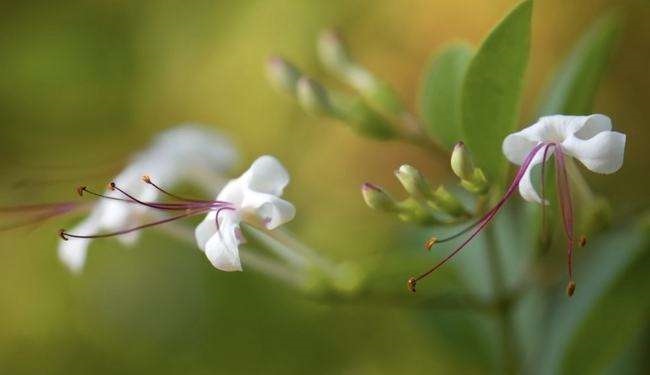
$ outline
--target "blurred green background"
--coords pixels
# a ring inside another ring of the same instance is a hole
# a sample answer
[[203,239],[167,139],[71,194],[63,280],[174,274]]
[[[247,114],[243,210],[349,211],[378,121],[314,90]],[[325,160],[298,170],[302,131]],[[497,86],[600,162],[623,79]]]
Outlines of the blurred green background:
[[[288,226],[309,244],[336,260],[362,260],[409,247],[401,255],[407,258],[419,250],[420,237],[404,241],[405,226],[369,210],[360,198],[359,185],[369,180],[398,191],[391,171],[403,162],[415,165],[436,182],[451,179],[446,161],[432,162],[424,152],[403,144],[362,139],[334,122],[304,115],[291,100],[275,93],[267,83],[264,67],[268,55],[278,53],[296,62],[315,77],[324,78],[316,57],[314,42],[321,28],[335,26],[343,33],[357,59],[393,85],[413,109],[418,82],[431,53],[446,42],[461,39],[477,44],[516,1],[495,0],[453,1],[154,1],[3,1],[0,12],[0,205],[72,199],[72,189],[80,183],[105,184],[132,152],[143,146],[154,133],[187,120],[212,125],[230,136],[242,153],[241,171],[258,155],[268,153],[281,158],[293,176],[286,194],[299,210],[296,219]],[[430,323],[441,318],[463,324],[462,314],[350,303],[327,303],[310,299],[254,272],[226,273],[216,271],[195,248],[148,233],[134,250],[122,250],[115,240],[94,243],[85,272],[75,278],[57,261],[55,232],[60,222],[0,234],[0,374],[54,373],[146,373],[169,374],[247,373],[378,374],[405,373],[479,373],[490,367],[474,349],[476,333],[451,340]],[[624,168],[614,176],[587,175],[594,189],[612,199],[618,221],[649,206],[648,105],[650,98],[650,4],[646,1],[547,1],[536,1],[533,17],[533,42],[520,124],[532,122],[537,95],[552,71],[584,29],[603,10],[618,4],[626,11],[625,27],[595,103],[596,112],[608,114],[628,139]],[[394,284],[403,289],[405,279],[422,265],[395,273]],[[646,324],[639,327],[640,341],[649,342]],[[616,311],[612,319],[625,319],[625,311]]]

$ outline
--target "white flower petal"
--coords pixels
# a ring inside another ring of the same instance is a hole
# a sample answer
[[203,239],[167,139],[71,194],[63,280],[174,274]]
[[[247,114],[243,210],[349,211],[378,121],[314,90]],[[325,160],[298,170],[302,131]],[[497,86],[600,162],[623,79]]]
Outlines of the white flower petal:
[[208,240],[205,246],[205,252],[212,265],[218,269],[225,271],[242,271],[239,255],[238,246],[242,241],[239,226],[237,222],[226,218],[220,222],[220,230]]
[[604,115],[600,114],[594,114],[587,116],[570,116],[573,117],[577,117],[581,118],[582,124],[578,129],[567,135],[567,138],[571,136],[575,136],[582,139],[588,139],[593,137],[597,134],[603,132],[612,130],[612,123],[610,118]]
[[179,173],[191,173],[196,170],[209,170],[213,172],[222,173],[228,171],[235,163],[237,159],[237,153],[229,140],[223,135],[204,125],[187,123],[177,126],[162,133],[157,136],[153,144],[152,148],[161,150],[172,157],[168,159],[176,159],[183,166]]
[[255,160],[251,166],[242,177],[246,179],[248,188],[261,193],[271,194],[277,196],[282,195],[283,190],[289,182],[290,178],[288,173],[281,163],[274,156],[264,155]]
[[[525,171],[519,183],[519,191],[522,198],[529,202],[533,202],[541,204],[548,204],[548,201],[541,198],[533,185],[531,175],[535,166],[540,164],[542,161],[544,151],[542,147],[537,153]],[[552,154],[551,149],[547,154],[547,161],[551,154]]]
[[195,229],[195,236],[197,243],[198,247],[203,251],[205,251],[206,244],[210,239],[213,236],[217,233],[216,216],[216,212],[210,212],[205,218]]
[[502,152],[510,162],[518,165],[522,164],[526,157],[538,142],[536,141],[532,141],[519,132],[508,135],[504,140],[502,147]]
[[624,157],[624,151],[626,140],[626,136],[622,133],[611,131],[603,131],[588,139],[581,139],[575,136],[569,137],[561,144],[564,151],[577,159],[590,170],[594,172],[605,174],[616,172],[622,165]]
[[227,202],[235,206],[239,206],[243,200],[244,196],[244,192],[247,188],[244,180],[241,176],[228,182],[221,190],[217,196],[216,200]]
[[252,212],[261,220],[268,229],[274,229],[283,224],[293,219],[295,215],[295,207],[289,202],[270,194],[259,193],[252,191],[246,191],[241,207],[244,212]]

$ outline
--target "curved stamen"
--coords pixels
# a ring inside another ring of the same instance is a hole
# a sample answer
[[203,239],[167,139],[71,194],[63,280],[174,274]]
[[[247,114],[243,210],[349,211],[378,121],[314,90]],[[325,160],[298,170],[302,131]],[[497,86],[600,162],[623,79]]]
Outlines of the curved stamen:
[[182,197],[166,190],[161,187],[155,183],[151,180],[150,176],[146,175],[141,178],[144,182],[150,185],[163,194],[175,199],[186,202],[205,203],[227,203],[222,201],[215,201],[195,199]]
[[573,214],[571,197],[565,162],[564,154],[561,147],[557,147],[555,160],[556,164],[556,182],[558,189],[558,193],[561,208],[564,231],[567,238],[567,261],[569,278],[569,282],[567,286],[567,295],[572,296],[575,290],[575,283],[573,277],[573,252],[574,248],[573,223]]
[[435,244],[447,242],[459,237],[468,232],[475,227],[481,223],[483,219],[481,218],[465,228],[458,232],[454,234],[444,238],[440,239],[435,236],[430,237],[425,243],[424,247],[428,250],[432,250],[431,249]]
[[541,168],[541,194],[542,204],[541,211],[542,219],[541,217],[542,223],[542,235],[545,240],[548,234],[547,220],[546,215],[546,204],[545,181],[545,169],[548,151],[550,147],[556,146],[552,143],[545,146],[544,150]]
[[442,266],[465,247],[475,236],[479,234],[482,229],[489,224],[492,219],[514,192],[533,159],[540,149],[548,145],[547,143],[540,143],[532,149],[520,167],[515,177],[505,193],[496,205],[490,210],[476,223],[463,230],[466,232],[479,225],[465,241],[448,255],[427,271],[416,277],[413,277],[408,280],[408,288],[413,292],[418,281],[426,277]]
[[209,211],[209,209],[203,209],[199,210],[196,210],[184,213],[184,214],[174,216],[157,221],[152,222],[131,228],[114,232],[102,234],[90,235],[85,235],[73,234],[68,232],[64,229],[59,229],[59,235],[62,239],[67,241],[69,237],[70,238],[89,239],[100,238],[104,238],[127,234],[132,232],[151,227],[163,224],[183,218],[205,213]]
[[124,190],[120,188],[112,181],[109,185],[110,189],[116,190],[121,193],[134,202],[148,207],[163,210],[182,210],[189,209],[212,208],[217,208],[221,206],[227,205],[229,203],[217,201],[207,201],[204,203],[171,203],[167,204],[163,203],[152,203],[143,201],[136,198]]
[[218,209],[217,209],[215,217],[215,221],[217,229],[218,230],[220,230],[219,219],[219,214],[224,210],[233,210],[234,212],[235,208],[234,207],[226,206],[225,207],[221,207]]
[[[145,202],[150,205],[158,207],[161,209],[166,208],[184,209],[193,208],[201,208],[209,205],[205,205],[181,203],[167,202],[163,203],[155,202]],[[114,197],[99,193],[89,190],[86,186],[82,186],[76,189],[82,196],[84,192],[102,198],[109,199],[131,204],[140,204],[140,202],[129,199],[122,198],[118,197]],[[206,203],[210,203],[212,201],[206,201]]]

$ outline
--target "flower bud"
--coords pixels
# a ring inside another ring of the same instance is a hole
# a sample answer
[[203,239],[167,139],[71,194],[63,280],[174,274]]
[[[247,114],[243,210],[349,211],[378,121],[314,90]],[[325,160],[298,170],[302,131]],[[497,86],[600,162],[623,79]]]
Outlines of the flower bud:
[[307,112],[316,115],[321,115],[325,114],[332,115],[333,111],[327,90],[318,82],[303,75],[297,82],[297,98],[300,105]]
[[356,90],[372,108],[384,115],[391,117],[399,117],[403,115],[404,111],[404,106],[393,88],[387,83],[378,79],[369,71],[364,67],[360,65],[351,58],[344,43],[338,34],[332,30],[324,30],[318,40],[318,49],[320,60],[327,69]]
[[319,56],[321,61],[325,67],[332,71],[336,71],[340,72],[348,68],[351,63],[350,59],[345,46],[337,32],[330,29],[322,31],[319,37],[317,45]]
[[280,57],[276,56],[272,56],[267,63],[267,77],[275,89],[281,92],[284,92],[294,96],[296,95],[297,83],[301,75],[300,71],[291,63]]
[[481,169],[475,167],[470,154],[463,142],[458,142],[454,147],[451,157],[451,167],[454,174],[460,178],[462,187],[469,191],[476,194],[481,194],[485,192],[487,188],[487,180]]
[[393,198],[391,197],[380,187],[370,183],[364,183],[361,189],[364,200],[369,207],[382,211],[392,212],[397,210],[397,205]]
[[454,147],[451,156],[451,167],[453,172],[462,180],[471,180],[475,169],[472,159],[463,142],[458,142]]
[[405,164],[395,171],[395,175],[409,195],[417,199],[423,199],[431,197],[431,190],[429,184],[421,173],[415,168],[409,165]]

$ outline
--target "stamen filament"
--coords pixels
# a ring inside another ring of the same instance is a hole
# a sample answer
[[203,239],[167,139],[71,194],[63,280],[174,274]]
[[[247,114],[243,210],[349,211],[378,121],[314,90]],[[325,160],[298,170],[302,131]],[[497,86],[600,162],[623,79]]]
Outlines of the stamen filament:
[[92,235],[85,235],[73,234],[68,232],[64,229],[59,230],[59,235],[62,239],[67,241],[69,237],[70,238],[89,239],[100,238],[104,238],[127,234],[132,232],[151,227],[163,224],[183,218],[205,213],[209,211],[209,209],[201,209],[184,213],[184,214],[174,216],[127,229],[109,233]]
[[546,204],[545,181],[545,169],[548,151],[550,147],[555,146],[554,144],[548,144],[544,149],[543,157],[542,161],[541,170],[541,194],[542,204],[541,211],[542,219],[541,217],[542,223],[542,238],[546,239],[548,234],[548,230],[546,214]]
[[215,202],[220,203],[224,203],[226,202],[215,201],[201,200],[197,199],[185,198],[172,193],[164,189],[158,185],[154,183],[148,175],[141,177],[144,182],[150,185],[163,194],[178,200],[187,202],[208,203]]
[[559,197],[562,215],[563,226],[567,237],[567,262],[569,278],[569,283],[567,287],[567,295],[572,296],[575,290],[575,283],[573,277],[573,253],[574,247],[573,224],[573,214],[571,197],[563,150],[559,147],[556,150],[556,156],[555,160],[556,164],[556,183],[558,187]]
[[124,190],[120,188],[112,181],[109,185],[111,189],[116,190],[121,193],[134,202],[148,207],[163,210],[184,210],[188,209],[211,208],[217,208],[223,205],[227,205],[227,202],[213,201],[205,201],[205,203],[155,203],[145,202],[136,198]]
[[506,192],[496,205],[475,223],[470,226],[459,233],[451,237],[455,238],[467,232],[478,225],[478,226],[465,241],[448,255],[427,271],[416,277],[410,278],[408,282],[409,289],[414,293],[417,282],[426,277],[442,266],[465,247],[492,219],[514,192],[528,167],[539,150],[544,147],[548,147],[546,143],[540,143],[533,148],[521,165],[513,181],[508,188]]

